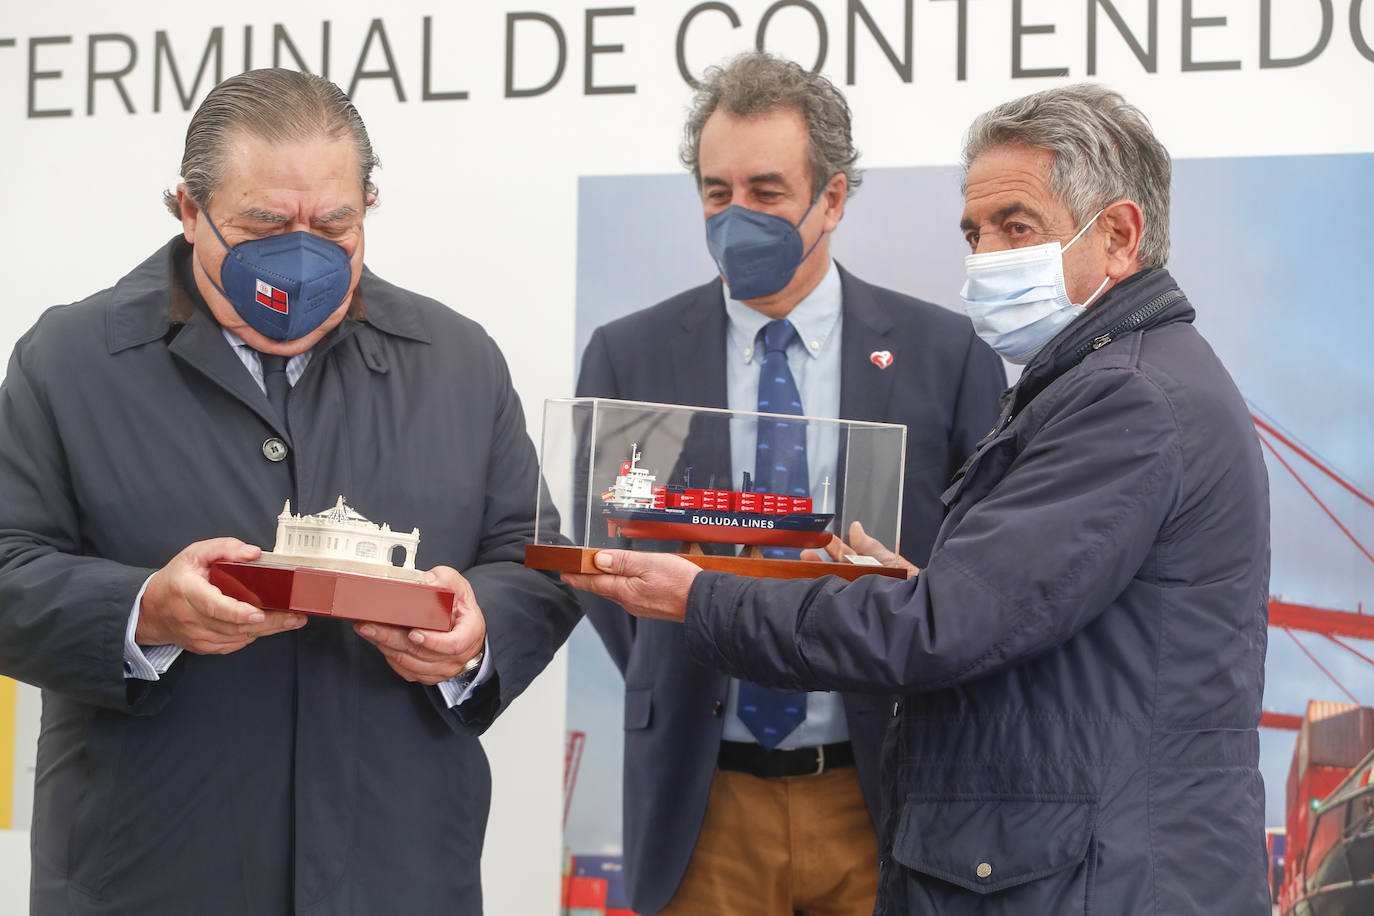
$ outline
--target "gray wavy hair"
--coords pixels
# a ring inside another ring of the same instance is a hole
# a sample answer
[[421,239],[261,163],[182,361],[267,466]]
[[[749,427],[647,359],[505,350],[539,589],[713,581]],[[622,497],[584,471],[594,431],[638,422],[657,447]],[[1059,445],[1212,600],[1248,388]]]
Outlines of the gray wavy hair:
[[[277,144],[305,141],[321,137],[349,136],[355,145],[359,166],[359,179],[365,200],[377,192],[370,173],[381,163],[372,148],[366,128],[354,105],[337,85],[317,75],[281,68],[251,70],[224,80],[211,90],[191,118],[186,134],[180,173],[192,200],[202,209],[207,207],[225,178],[229,148],[235,135],[242,133]],[[174,216],[181,218],[175,190],[163,191],[164,203]]]
[[1078,228],[1110,202],[1125,198],[1138,203],[1145,218],[1138,259],[1142,268],[1164,266],[1170,254],[1169,228],[1171,161],[1166,149],[1155,136],[1145,115],[1116,92],[1089,82],[1038,92],[1003,104],[977,117],[969,128],[962,155],[965,182],[971,163],[985,150],[996,147],[1026,145],[1047,150],[1055,154],[1049,182],[1052,194],[1067,207]]
[[720,107],[734,117],[746,118],[781,110],[795,110],[803,117],[809,136],[809,162],[814,194],[818,194],[834,174],[843,173],[847,179],[851,196],[863,181],[856,164],[859,154],[852,143],[851,110],[839,89],[824,76],[808,72],[798,64],[761,51],[751,51],[732,58],[723,65],[709,67],[698,84],[684,130],[679,158],[701,186],[699,153],[701,133],[709,117]]

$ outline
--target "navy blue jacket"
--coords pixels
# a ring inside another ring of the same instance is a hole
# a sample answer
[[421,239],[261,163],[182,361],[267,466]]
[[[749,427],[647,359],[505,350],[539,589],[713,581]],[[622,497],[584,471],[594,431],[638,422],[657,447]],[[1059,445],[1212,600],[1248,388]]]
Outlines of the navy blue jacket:
[[[996,419],[998,393],[1006,383],[1002,362],[974,335],[969,320],[945,309],[865,283],[840,268],[843,300],[840,415],[848,419],[905,423],[908,430],[901,532],[902,552],[914,562],[924,564],[943,515],[938,494]],[[670,902],[686,870],[703,822],[722,731],[728,677],[689,658],[681,626],[660,621],[636,621],[615,605],[587,596],[588,614],[625,677],[624,837],[626,882],[631,904],[638,913],[655,914]],[[726,317],[720,279],[598,328],[586,347],[577,390],[578,396],[596,396],[722,408],[727,406],[725,357]],[[883,697],[848,692],[844,697],[845,714],[864,795],[875,824],[880,822],[879,760],[890,703]],[[894,361],[882,370],[869,360],[875,350],[890,350]],[[728,443],[719,443],[725,474],[729,475]]]
[[[685,641],[700,662],[778,687],[905,693],[894,707],[883,773],[888,802],[878,914],[1256,916],[1269,913],[1257,736],[1266,642],[1269,527],[1266,474],[1248,411],[1225,369],[1192,325],[1193,311],[1164,269],[1139,273],[1109,292],[1035,358],[1004,405],[1004,418],[948,494],[949,511],[929,563],[915,581],[865,578],[849,586],[835,578],[790,583],[702,573],[690,592]],[[1147,317],[1132,331],[1119,327],[1143,312]]]
[[[490,793],[490,770],[477,736],[536,676],[580,616],[571,591],[521,563],[532,530],[538,465],[505,364],[494,342],[472,321],[364,271],[347,319],[322,340],[290,396],[289,434],[205,307],[193,306],[171,267],[180,239],[162,248],[113,287],[77,304],[51,308],[17,344],[0,395],[0,671],[43,689],[33,828],[32,912],[36,914],[275,914],[482,913],[479,866]],[[182,654],[158,682],[123,679],[124,628],[142,581],[192,541],[228,535],[269,548],[284,500],[304,514],[328,509],[341,494],[371,520],[421,529],[420,566],[451,565],[466,575],[484,612],[496,677],[458,710],[448,710],[436,689],[405,681],[344,621],[313,617],[303,629],[266,637],[228,655]],[[291,443],[287,461],[267,461],[261,444],[274,435]]]

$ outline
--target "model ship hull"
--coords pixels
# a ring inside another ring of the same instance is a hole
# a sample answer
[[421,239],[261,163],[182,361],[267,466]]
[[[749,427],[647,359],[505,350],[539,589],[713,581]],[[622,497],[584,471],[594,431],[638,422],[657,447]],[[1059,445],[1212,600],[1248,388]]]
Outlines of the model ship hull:
[[829,542],[831,535],[827,528],[835,515],[811,513],[771,514],[707,509],[603,507],[609,537],[643,538],[648,539],[802,548],[821,548]]

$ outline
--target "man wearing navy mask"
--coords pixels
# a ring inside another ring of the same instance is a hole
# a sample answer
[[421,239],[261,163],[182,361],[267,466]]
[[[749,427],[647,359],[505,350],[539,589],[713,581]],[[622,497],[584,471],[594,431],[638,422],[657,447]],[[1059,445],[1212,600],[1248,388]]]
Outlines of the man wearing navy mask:
[[[377,161],[359,114],[337,86],[315,75],[259,69],[226,80],[211,91],[190,121],[177,192],[165,196],[183,231],[110,289],[47,312],[18,343],[0,391],[0,671],[44,690],[33,830],[32,911],[37,914],[152,913],[482,913],[479,864],[490,793],[490,770],[476,737],[524,689],[565,638],[580,613],[568,589],[519,562],[533,531],[537,462],[503,358],[481,328],[441,304],[383,281],[364,267],[364,216],[378,195],[370,176]],[[286,501],[300,515],[329,509],[341,495],[371,521],[423,532],[420,555],[429,583],[456,593],[449,629],[423,630],[259,610],[222,593],[208,581],[211,563],[257,559]]]
[[[746,54],[705,73],[688,118],[682,156],[702,195],[706,243],[720,277],[596,330],[583,356],[578,395],[907,424],[908,432],[900,549],[912,562],[924,563],[941,518],[940,492],[996,417],[997,397],[1006,380],[1001,363],[959,314],[861,281],[832,260],[829,242],[860,179],[846,100],[832,82],[762,52]],[[877,884],[878,758],[891,704],[881,697],[834,693],[779,693],[713,671],[688,657],[679,626],[630,618],[619,607],[588,596],[588,612],[626,681],[624,839],[627,891],[636,913],[771,915],[872,913]],[[694,467],[696,479],[739,482],[747,471],[761,492],[817,493],[826,477],[835,478],[838,443],[815,434],[788,439],[799,424],[760,424],[720,445],[717,467]]]

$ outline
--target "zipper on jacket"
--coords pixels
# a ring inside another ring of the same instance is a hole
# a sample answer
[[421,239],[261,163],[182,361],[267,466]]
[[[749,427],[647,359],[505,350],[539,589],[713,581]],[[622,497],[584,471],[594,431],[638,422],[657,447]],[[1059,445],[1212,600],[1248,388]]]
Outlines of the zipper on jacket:
[[1158,296],[1128,316],[1115,326],[1104,333],[1097,336],[1079,348],[1074,354],[1073,366],[1082,361],[1087,355],[1108,345],[1119,335],[1130,332],[1168,305],[1184,297],[1181,290],[1174,288]]

